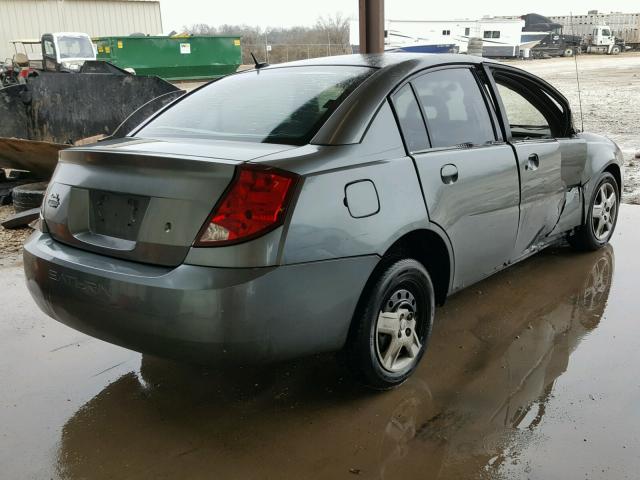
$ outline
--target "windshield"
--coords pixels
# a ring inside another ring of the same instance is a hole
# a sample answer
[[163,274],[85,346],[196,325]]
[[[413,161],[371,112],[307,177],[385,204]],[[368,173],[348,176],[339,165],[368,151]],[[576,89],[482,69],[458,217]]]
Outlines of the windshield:
[[86,59],[90,59],[94,58],[94,51],[90,40],[88,37],[68,36],[62,36],[57,38],[57,41],[60,59],[79,58]]
[[309,141],[328,117],[352,90],[375,70],[367,67],[337,66],[311,66],[307,67],[289,67],[252,71],[226,77],[203,88],[186,97],[154,119],[138,132],[135,136],[150,138],[187,137],[301,145]]

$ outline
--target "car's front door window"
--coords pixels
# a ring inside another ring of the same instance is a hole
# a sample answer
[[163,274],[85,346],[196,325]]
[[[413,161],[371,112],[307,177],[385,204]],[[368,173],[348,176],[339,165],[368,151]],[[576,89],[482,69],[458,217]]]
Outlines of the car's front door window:
[[550,125],[543,114],[528,100],[523,95],[504,85],[497,83],[498,91],[502,100],[511,131],[513,139],[551,138],[552,134]]

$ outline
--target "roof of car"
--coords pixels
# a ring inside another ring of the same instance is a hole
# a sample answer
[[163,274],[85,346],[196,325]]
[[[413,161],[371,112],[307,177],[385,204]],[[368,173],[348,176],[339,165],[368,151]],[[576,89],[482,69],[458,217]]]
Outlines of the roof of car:
[[275,68],[287,66],[326,66],[330,65],[343,66],[362,66],[376,68],[383,68],[408,62],[415,64],[420,68],[427,68],[432,66],[449,64],[470,63],[476,64],[487,60],[480,57],[460,54],[439,54],[417,53],[395,52],[387,52],[378,54],[357,54],[323,57],[277,64],[270,68]]
[[287,67],[318,66],[356,66],[375,68],[377,71],[358,87],[356,95],[349,95],[323,125],[314,138],[313,143],[328,145],[335,145],[359,143],[371,119],[385,98],[405,79],[415,73],[428,68],[451,65],[475,65],[485,61],[485,59],[468,55],[452,54],[437,54],[386,52],[379,54],[358,54],[318,58],[275,65],[267,69]]

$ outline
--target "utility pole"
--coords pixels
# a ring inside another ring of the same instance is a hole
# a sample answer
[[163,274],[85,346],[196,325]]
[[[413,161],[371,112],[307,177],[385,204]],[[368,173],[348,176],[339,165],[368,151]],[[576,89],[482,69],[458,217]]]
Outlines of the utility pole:
[[359,0],[359,27],[360,53],[382,53],[384,50],[384,0]]

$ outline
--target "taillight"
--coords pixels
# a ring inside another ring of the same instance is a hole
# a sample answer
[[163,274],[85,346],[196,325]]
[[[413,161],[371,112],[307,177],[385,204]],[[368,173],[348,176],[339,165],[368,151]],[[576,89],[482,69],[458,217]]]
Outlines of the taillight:
[[242,242],[262,235],[274,229],[283,223],[288,205],[297,179],[295,174],[275,169],[248,165],[239,167],[233,180],[201,230],[194,246],[215,246]]

